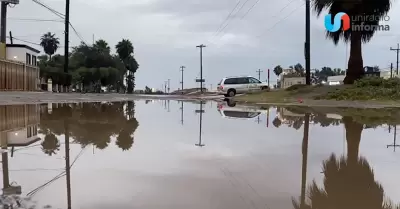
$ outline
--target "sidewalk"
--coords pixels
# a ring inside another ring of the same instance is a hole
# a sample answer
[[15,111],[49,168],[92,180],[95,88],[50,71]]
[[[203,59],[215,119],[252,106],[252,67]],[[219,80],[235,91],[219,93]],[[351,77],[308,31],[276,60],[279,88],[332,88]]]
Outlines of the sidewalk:
[[57,103],[67,103],[90,102],[113,102],[134,100],[141,99],[159,99],[188,100],[195,100],[206,99],[204,100],[218,99],[224,96],[219,95],[195,95],[191,96],[185,95],[155,95],[133,94],[102,93],[97,94],[95,93],[89,93],[85,94],[77,93],[62,93],[40,92],[0,92],[0,105],[23,104],[27,104],[50,103],[48,102]]

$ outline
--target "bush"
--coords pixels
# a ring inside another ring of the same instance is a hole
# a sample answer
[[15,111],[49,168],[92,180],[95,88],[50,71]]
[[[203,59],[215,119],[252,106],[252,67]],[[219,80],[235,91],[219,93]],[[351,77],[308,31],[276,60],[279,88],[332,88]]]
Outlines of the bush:
[[305,84],[296,84],[294,85],[293,85],[285,89],[287,91],[293,91],[303,88],[308,86]]
[[394,78],[386,79],[379,77],[374,76],[372,77],[366,77],[355,81],[354,86],[357,87],[372,87],[370,86],[389,88],[395,88],[400,87],[400,78]]
[[317,100],[324,99],[347,100],[400,100],[400,78],[395,78],[385,79],[378,77],[366,77],[356,81],[353,86],[348,88],[337,90],[333,92],[330,92],[325,95],[318,95],[313,98]]

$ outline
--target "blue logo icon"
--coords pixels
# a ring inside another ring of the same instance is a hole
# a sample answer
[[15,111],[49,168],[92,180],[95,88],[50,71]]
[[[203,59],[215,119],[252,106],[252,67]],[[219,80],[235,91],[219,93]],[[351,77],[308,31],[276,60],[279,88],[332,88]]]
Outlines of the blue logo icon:
[[[327,31],[331,32],[335,32],[339,31],[342,26],[343,31],[350,29],[350,18],[346,13],[340,12],[334,16],[334,20],[332,25],[332,16],[331,14],[327,14],[325,17],[325,27]],[[343,27],[342,24],[342,20],[343,22]]]

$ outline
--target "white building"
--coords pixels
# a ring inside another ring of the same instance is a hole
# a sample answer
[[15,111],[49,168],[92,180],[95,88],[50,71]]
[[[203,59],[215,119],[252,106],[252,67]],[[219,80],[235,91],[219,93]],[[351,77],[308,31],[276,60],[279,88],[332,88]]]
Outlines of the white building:
[[7,44],[6,47],[6,59],[11,60],[22,62],[28,65],[38,66],[38,62],[37,58],[40,52],[40,51],[29,46],[21,44]]
[[344,78],[345,80],[345,75],[340,75],[336,76],[329,76],[327,79],[328,86],[329,85],[339,85],[343,84]]
[[281,74],[279,76],[279,80],[282,81],[284,75],[290,74],[295,72],[295,70],[290,68],[286,69],[283,69]]
[[281,83],[281,88],[285,89],[291,86],[299,84],[306,84],[306,78],[304,77],[292,77],[286,78],[288,77],[283,77],[283,79]]

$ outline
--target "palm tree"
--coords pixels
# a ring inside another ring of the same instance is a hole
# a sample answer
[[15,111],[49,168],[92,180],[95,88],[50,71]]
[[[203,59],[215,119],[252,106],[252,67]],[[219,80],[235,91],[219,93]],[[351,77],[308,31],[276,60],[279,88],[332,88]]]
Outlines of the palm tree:
[[134,88],[134,74],[138,68],[139,65],[133,56],[134,50],[134,48],[130,40],[126,39],[121,40],[116,46],[116,50],[119,57],[122,61],[124,63],[126,70],[127,68],[128,73],[127,77],[128,93],[132,93]]
[[43,142],[41,143],[42,147],[42,151],[46,154],[50,156],[57,153],[55,152],[58,151],[59,151],[60,145],[60,143],[56,136],[52,133],[48,133],[50,134],[46,134],[46,135]]
[[123,39],[123,40],[117,43],[116,47],[117,53],[121,59],[122,60],[124,61],[128,59],[134,52],[134,48],[130,40],[127,39]]
[[42,35],[40,44],[43,48],[46,54],[49,55],[51,61],[51,56],[56,52],[59,46],[60,42],[59,43],[59,38],[55,37],[55,34],[50,32],[49,32]]
[[283,68],[279,65],[278,65],[273,69],[275,70],[273,70],[276,75],[276,76],[280,77],[278,76],[283,72]]
[[[390,9],[391,4],[391,0],[360,0],[354,1],[332,0],[312,0],[314,5],[314,9],[319,17],[323,10],[327,9],[332,16],[340,12],[344,12],[351,17],[358,17],[351,23],[354,25],[368,25],[373,30],[366,30],[362,27],[357,27],[358,30],[353,30],[351,26],[347,31],[340,30],[336,32],[327,32],[327,38],[331,38],[336,46],[341,38],[346,42],[350,42],[350,55],[348,63],[348,68],[344,82],[346,84],[351,84],[356,80],[360,78],[364,75],[362,52],[362,43],[365,43],[371,40],[378,27],[372,27],[374,26],[378,26],[380,18],[386,15]],[[357,18],[359,17],[375,17],[373,18]]]
[[108,44],[105,40],[99,39],[101,40],[97,40],[94,45],[93,45],[95,49],[97,49],[100,53],[105,54],[110,54],[110,48]]

